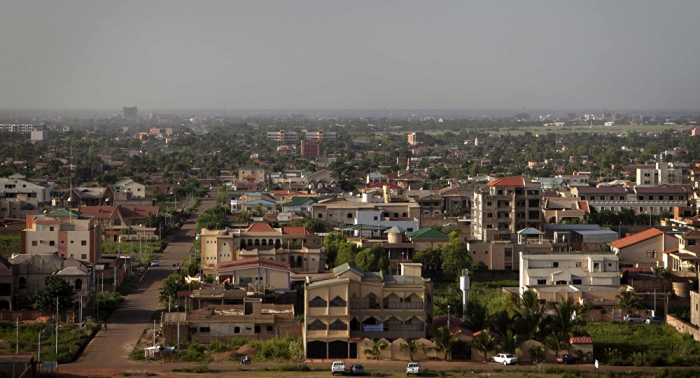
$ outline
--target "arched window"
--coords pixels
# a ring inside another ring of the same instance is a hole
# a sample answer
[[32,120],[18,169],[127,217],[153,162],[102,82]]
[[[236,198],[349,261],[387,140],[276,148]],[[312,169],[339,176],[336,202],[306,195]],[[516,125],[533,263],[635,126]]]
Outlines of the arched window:
[[76,279],[74,286],[76,291],[81,291],[83,288],[83,283],[81,279]]
[[275,248],[280,248],[281,246],[281,242],[278,238],[275,242]]
[[302,267],[302,256],[300,255],[298,256],[297,257],[296,261],[297,263],[297,267]]
[[259,239],[255,239],[254,244],[256,246],[260,245],[260,241]]
[[265,246],[267,245],[267,241],[266,239],[262,239],[262,245]]

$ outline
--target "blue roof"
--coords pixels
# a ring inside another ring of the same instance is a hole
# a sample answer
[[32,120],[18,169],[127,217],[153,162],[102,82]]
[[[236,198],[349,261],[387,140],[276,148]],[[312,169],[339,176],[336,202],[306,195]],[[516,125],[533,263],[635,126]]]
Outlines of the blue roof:
[[603,228],[599,225],[595,224],[568,224],[564,225],[555,224],[551,225],[545,225],[546,230],[552,230],[556,231],[559,230],[563,231],[570,230],[568,231],[581,230],[599,230]]
[[617,231],[613,231],[608,229],[601,229],[597,230],[574,230],[573,232],[583,235],[605,235],[609,234],[618,235]]

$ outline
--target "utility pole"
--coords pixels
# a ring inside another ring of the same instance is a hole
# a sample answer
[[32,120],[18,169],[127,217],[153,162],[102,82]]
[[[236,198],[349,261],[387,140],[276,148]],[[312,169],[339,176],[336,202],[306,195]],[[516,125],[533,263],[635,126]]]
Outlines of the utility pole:
[[17,317],[16,320],[16,354],[19,354],[19,317]]
[[41,336],[42,332],[39,332],[38,339],[38,356],[37,358],[38,362],[41,362]]
[[57,296],[56,301],[56,337],[55,344],[56,342],[55,350],[56,358],[58,355],[58,345],[59,317],[59,299]]

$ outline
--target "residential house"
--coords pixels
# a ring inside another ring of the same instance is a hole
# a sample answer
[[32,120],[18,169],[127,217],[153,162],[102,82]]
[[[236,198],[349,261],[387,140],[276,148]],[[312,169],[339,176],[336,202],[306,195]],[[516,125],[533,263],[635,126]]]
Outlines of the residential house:
[[312,205],[318,201],[312,197],[300,196],[296,196],[287,201],[282,203],[282,212],[289,212],[304,213],[311,214]]
[[252,257],[243,259],[224,262],[220,262],[217,266],[218,280],[221,282],[227,282],[232,285],[247,288],[251,291],[265,291],[267,288],[275,291],[287,291],[291,290],[291,269],[288,263],[272,259],[260,257]]
[[52,275],[58,275],[73,286],[75,293],[74,297],[77,301],[81,295],[86,303],[92,292],[91,287],[91,270],[85,263],[72,258],[62,258],[54,254],[19,254],[8,259],[13,271],[13,308],[17,309],[29,305],[28,300],[31,295],[44,288],[48,277]]
[[432,282],[421,277],[421,264],[406,263],[401,265],[400,275],[385,275],[365,271],[351,264],[344,264],[333,269],[333,273],[321,276],[307,277],[304,292],[305,321],[303,331],[303,336],[306,358],[315,359],[358,359],[358,342],[364,338],[394,340],[399,338],[416,339],[429,337],[432,331],[430,326],[432,322],[433,296]]
[[673,207],[680,207],[687,206],[688,202],[688,193],[681,187],[659,186],[636,186],[633,188],[627,188],[619,186],[601,186],[597,187],[575,187],[571,189],[571,196],[576,199],[588,201],[589,207],[598,210],[608,210],[620,212],[623,209],[630,209],[636,214],[652,214],[659,215],[665,212],[673,212]]
[[55,194],[54,195],[55,187],[53,186],[45,186],[30,182],[26,180],[26,176],[19,174],[14,174],[6,178],[0,178],[0,202],[8,199],[29,200],[35,200],[39,203],[50,203]]
[[664,252],[669,251],[674,249],[678,250],[679,239],[662,231],[655,228],[651,228],[644,231],[617,240],[610,243],[613,252],[619,255],[622,264],[629,265],[640,268],[654,268],[663,266],[663,260]]
[[260,167],[256,166],[245,166],[239,168],[238,173],[238,183],[262,183],[266,182],[266,173],[264,169]]
[[102,232],[99,223],[92,217],[87,217],[76,211],[62,209],[47,214],[27,216],[25,229],[21,233],[21,250],[23,254],[48,254],[57,253],[58,257],[66,258],[71,257],[86,263],[95,264],[101,259]]
[[146,196],[147,187],[146,184],[129,178],[125,178],[117,182],[113,186],[115,193],[124,192],[128,192],[132,193],[132,198],[145,198]]
[[374,203],[324,200],[312,205],[312,218],[323,221],[328,227],[334,227],[340,225],[371,225],[380,226],[388,228],[395,226],[408,231],[414,231],[419,229],[420,205],[414,202],[388,203]]

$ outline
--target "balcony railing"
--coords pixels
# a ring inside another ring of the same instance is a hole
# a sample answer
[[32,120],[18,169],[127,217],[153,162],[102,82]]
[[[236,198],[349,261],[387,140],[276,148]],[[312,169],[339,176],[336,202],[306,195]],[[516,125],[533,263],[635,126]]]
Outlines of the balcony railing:
[[384,306],[378,302],[361,302],[358,301],[350,303],[350,309],[356,310],[363,309],[422,309],[424,305],[422,301],[416,302],[384,302]]
[[389,309],[422,309],[423,307],[423,302],[386,302],[384,308]]
[[386,324],[385,322],[384,326],[384,330],[388,332],[395,331],[423,331],[424,329],[424,325],[423,323],[415,324]]
[[373,303],[367,302],[351,302],[350,304],[350,308],[355,310],[360,309],[381,309],[381,304],[377,302],[371,302]]

